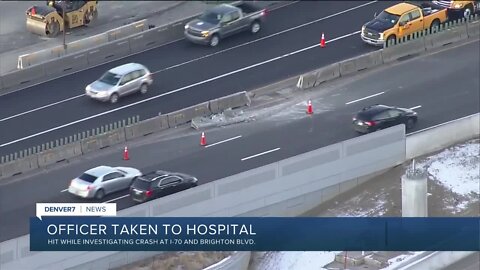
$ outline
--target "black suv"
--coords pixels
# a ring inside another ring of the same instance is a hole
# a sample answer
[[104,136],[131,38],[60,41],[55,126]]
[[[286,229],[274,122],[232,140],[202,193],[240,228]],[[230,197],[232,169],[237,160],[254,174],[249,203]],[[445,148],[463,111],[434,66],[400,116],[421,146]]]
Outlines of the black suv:
[[372,105],[364,108],[359,112],[356,115],[353,119],[353,126],[355,130],[360,133],[367,133],[386,128],[401,124],[405,124],[407,130],[413,128],[417,121],[417,113],[412,110],[403,108],[394,107],[383,105]]
[[165,196],[171,194],[197,186],[198,178],[185,174],[157,170],[136,178],[130,188],[130,195],[133,200],[141,203],[156,198]]

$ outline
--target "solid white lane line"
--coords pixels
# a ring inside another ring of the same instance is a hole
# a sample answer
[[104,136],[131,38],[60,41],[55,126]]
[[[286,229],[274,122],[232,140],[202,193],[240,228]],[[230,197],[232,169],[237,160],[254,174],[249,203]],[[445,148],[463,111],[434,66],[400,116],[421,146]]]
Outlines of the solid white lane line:
[[[93,115],[77,120],[43,131],[18,139],[5,143],[1,144],[0,147],[7,146],[19,142],[35,137],[57,130],[96,118],[105,115],[134,106],[178,92],[182,91],[213,81],[247,70],[284,58],[294,55],[313,48],[319,47],[320,45],[318,42],[317,44],[292,52],[258,63],[236,70],[223,74],[186,86],[161,94],[148,98],[129,104],[107,111],[94,115]],[[325,43],[328,43],[343,39],[350,36],[360,33],[360,30],[352,33],[341,36],[330,40]]]
[[205,146],[205,148],[207,148],[212,146],[219,145],[219,144],[234,140],[243,137],[240,135],[235,137],[234,137],[221,141],[211,144]]
[[257,154],[247,157],[241,159],[241,161],[249,160],[250,159],[260,156],[270,153],[280,150],[280,148],[277,148],[270,150]]
[[1,122],[15,118],[23,115],[37,111],[43,109],[60,104],[77,98],[85,96],[85,94],[81,94],[81,95],[74,96],[60,101],[45,105],[34,109],[17,114],[1,119],[0,118],[0,122]]
[[348,105],[364,100],[374,97],[384,94],[386,92],[380,92],[369,96],[358,99],[345,103],[347,105]]
[[60,192],[65,192],[69,190],[67,189],[63,189],[65,190],[61,190]]
[[[302,27],[334,17],[366,6],[375,3],[379,1],[372,1],[367,3],[336,13],[320,18],[316,20],[293,27],[276,33],[241,44],[232,47],[213,53],[209,54],[181,63],[152,72],[154,74],[158,73],[172,69],[195,62],[213,56],[238,48],[273,37],[295,30]],[[65,102],[86,95],[84,94],[77,96],[46,105],[33,110],[24,112],[19,114],[8,117],[0,120],[0,122],[7,120],[29,113]],[[279,9],[295,3],[300,1],[295,1],[290,4],[275,9]],[[63,77],[62,76],[52,79],[53,80]],[[103,64],[93,66],[89,68],[92,68]],[[183,39],[183,38],[172,42],[172,43]],[[271,11],[276,10],[271,8]],[[44,82],[52,81],[48,80]],[[35,84],[31,86],[39,85]],[[145,50],[147,51],[151,49]]]
[[122,196],[106,201],[101,203],[108,203],[118,200],[131,196],[128,194],[126,195]]
[[415,106],[408,109],[413,110],[423,107],[420,105],[419,105],[417,106]]
[[181,63],[159,70],[151,73],[159,73],[165,71],[185,65],[194,62],[213,56],[230,51],[231,50],[239,48],[248,45],[270,38],[292,31],[312,24],[332,18],[337,16],[366,6],[374,3],[378,1],[372,1],[367,3],[347,9],[343,11],[332,14],[303,24],[287,29],[281,31],[264,37],[260,38],[244,43],[235,46],[213,53],[203,56]]

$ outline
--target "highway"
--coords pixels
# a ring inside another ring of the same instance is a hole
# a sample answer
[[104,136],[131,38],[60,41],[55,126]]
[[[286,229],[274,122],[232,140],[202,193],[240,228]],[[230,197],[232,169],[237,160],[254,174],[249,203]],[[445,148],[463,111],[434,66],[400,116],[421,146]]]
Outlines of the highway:
[[[27,88],[21,91],[2,96],[0,100],[0,130],[5,131],[0,133],[0,156],[29,148],[138,115],[142,120],[161,113],[167,113],[211,99],[240,91],[252,89],[341,60],[377,49],[363,44],[359,36],[359,31],[362,24],[371,19],[375,12],[380,11],[395,2],[337,1],[333,2],[317,1],[300,1],[269,12],[267,21],[258,37],[245,33],[222,41],[218,48],[212,48],[195,45],[183,40],[119,60]],[[154,72],[155,82],[147,96],[134,95],[124,99],[114,105],[93,101],[83,95],[85,86],[96,79],[108,69],[128,62],[138,62],[144,64]],[[311,47],[319,43],[323,31],[328,42],[326,48]]]
[[[104,150],[94,154],[82,157],[69,163],[38,171],[0,185],[0,214],[2,223],[0,227],[0,242],[28,233],[28,218],[35,215],[35,202],[80,202],[84,201],[71,196],[65,191],[71,179],[89,168],[100,165],[123,166],[133,166],[145,172],[157,169],[185,172],[198,177],[201,184],[264,165],[357,136],[350,126],[353,114],[365,106],[378,103],[416,109],[419,114],[419,121],[414,130],[418,130],[479,112],[480,84],[478,75],[480,71],[479,62],[480,43],[476,41],[428,56],[417,58],[370,72],[355,79],[347,78],[333,82],[336,87],[317,92],[312,98],[316,112],[313,116],[306,116],[303,105],[299,105],[300,111],[295,111],[295,104],[287,104],[281,116],[271,116],[251,122],[207,130],[207,140],[211,146],[203,148],[199,146],[199,135],[197,131],[181,129],[177,132],[173,131],[168,136],[154,135],[136,143],[130,143],[130,161],[121,161],[122,146]],[[106,197],[103,202],[116,202],[119,210],[134,205],[125,191]]]

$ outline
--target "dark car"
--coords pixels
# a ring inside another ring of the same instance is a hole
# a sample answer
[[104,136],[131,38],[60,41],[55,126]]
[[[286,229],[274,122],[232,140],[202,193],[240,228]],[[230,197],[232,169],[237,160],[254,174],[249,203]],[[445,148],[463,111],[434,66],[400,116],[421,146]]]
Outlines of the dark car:
[[192,176],[186,174],[159,170],[143,175],[135,179],[130,188],[130,195],[133,200],[141,203],[156,198],[162,197],[171,194],[197,186],[198,179]]
[[390,127],[401,124],[405,124],[407,130],[413,128],[417,121],[417,113],[412,110],[403,108],[394,107],[383,105],[372,105],[364,108],[359,112],[356,115],[353,119],[353,126],[355,130],[360,133],[367,133]]

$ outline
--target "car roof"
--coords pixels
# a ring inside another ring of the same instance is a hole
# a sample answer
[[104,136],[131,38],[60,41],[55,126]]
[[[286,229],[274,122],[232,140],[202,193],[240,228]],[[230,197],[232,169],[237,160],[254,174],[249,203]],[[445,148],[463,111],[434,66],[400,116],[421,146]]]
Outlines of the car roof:
[[358,111],[358,115],[365,116],[372,116],[378,114],[382,112],[394,108],[390,106],[376,104],[376,105],[369,106],[364,108],[359,112]]
[[143,65],[136,63],[128,63],[114,68],[109,70],[109,72],[121,75],[124,75],[132,71],[142,69],[146,69]]
[[192,176],[186,174],[173,172],[161,170],[156,170],[143,175],[138,179],[152,181],[155,179],[156,180],[165,178],[169,176],[177,176],[183,178],[181,179],[187,178],[191,178]]
[[87,174],[89,174],[93,176],[99,177],[105,175],[109,173],[117,171],[113,168],[108,166],[100,166],[93,168],[86,171],[84,172]]
[[236,7],[233,6],[228,4],[221,4],[211,8],[209,11],[219,14],[224,14],[237,10]]
[[412,10],[419,7],[409,3],[399,3],[384,10],[387,12],[391,14],[398,15],[403,15],[403,14]]

